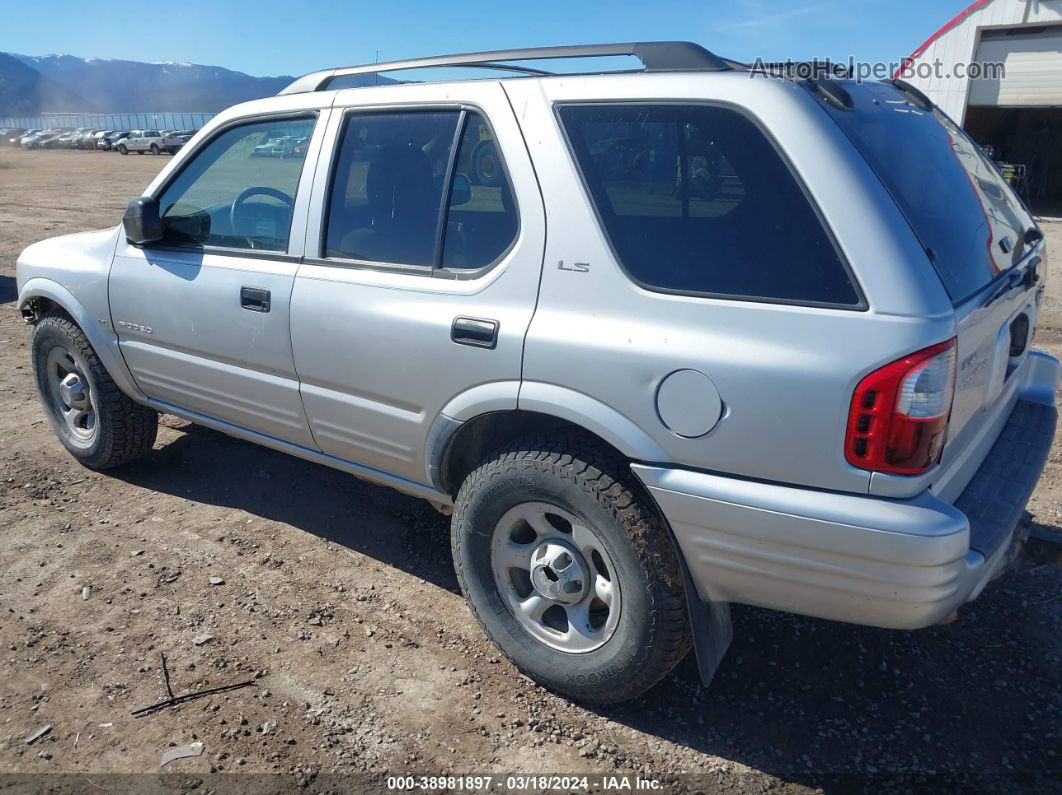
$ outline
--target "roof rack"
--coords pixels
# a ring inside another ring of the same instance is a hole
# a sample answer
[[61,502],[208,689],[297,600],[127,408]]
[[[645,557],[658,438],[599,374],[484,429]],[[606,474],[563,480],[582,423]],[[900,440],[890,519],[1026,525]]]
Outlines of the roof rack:
[[678,41],[561,46],[491,51],[430,57],[417,59],[343,67],[315,72],[300,77],[283,89],[279,94],[293,94],[326,90],[332,81],[343,76],[432,67],[473,67],[504,70],[540,76],[553,74],[547,71],[502,63],[508,61],[518,61],[619,56],[635,56],[641,61],[645,72],[689,71],[724,71],[732,68],[730,63],[695,43]]

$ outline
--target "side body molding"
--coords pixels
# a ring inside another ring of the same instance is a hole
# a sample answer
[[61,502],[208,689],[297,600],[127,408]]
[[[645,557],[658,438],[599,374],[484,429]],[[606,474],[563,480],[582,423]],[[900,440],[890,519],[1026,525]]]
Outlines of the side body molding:
[[133,399],[143,402],[147,400],[133,381],[119,348],[118,339],[111,326],[109,317],[103,318],[109,324],[104,326],[98,317],[93,317],[84,306],[69,290],[54,280],[41,277],[32,277],[23,284],[18,297],[18,309],[23,309],[35,298],[45,298],[62,307],[74,320],[85,334],[100,360],[118,387]]

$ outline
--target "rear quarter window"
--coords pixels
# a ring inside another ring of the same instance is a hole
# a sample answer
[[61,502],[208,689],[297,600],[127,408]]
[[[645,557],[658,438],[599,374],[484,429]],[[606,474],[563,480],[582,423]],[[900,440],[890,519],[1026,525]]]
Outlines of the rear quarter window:
[[752,121],[733,109],[703,105],[563,105],[558,112],[589,192],[619,262],[634,280],[646,288],[660,291],[802,304],[859,307],[862,301],[837,250],[807,196],[772,144]]

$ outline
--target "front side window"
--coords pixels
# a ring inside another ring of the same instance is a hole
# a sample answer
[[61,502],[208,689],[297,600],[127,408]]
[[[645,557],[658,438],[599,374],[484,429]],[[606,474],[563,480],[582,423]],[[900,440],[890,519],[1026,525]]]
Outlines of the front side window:
[[254,122],[227,129],[200,150],[161,195],[159,201],[164,230],[164,242],[179,245],[202,245],[278,252],[287,250],[295,196],[305,157],[292,151],[284,155],[261,149],[267,138],[281,131],[297,139],[311,136],[315,121],[312,117]]
[[733,109],[709,106],[623,104],[562,106],[559,114],[592,198],[619,261],[634,280],[651,290],[806,304],[856,306],[861,302],[835,247],[810,202],[777,151],[753,122]]
[[324,247],[325,257],[428,268],[475,269],[491,264],[513,243],[517,225],[515,206],[499,153],[488,124],[478,114],[456,110],[351,114],[345,122],[331,189]]

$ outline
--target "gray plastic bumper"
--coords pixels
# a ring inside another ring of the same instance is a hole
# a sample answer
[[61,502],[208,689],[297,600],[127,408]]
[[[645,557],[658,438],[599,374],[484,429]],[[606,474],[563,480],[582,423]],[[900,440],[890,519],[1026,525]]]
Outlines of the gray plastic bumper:
[[1050,357],[1034,352],[1036,360],[1029,369],[1012,410],[996,442],[954,506],[927,492],[908,500],[819,491],[742,480],[705,473],[635,464],[631,467],[653,495],[672,528],[697,591],[705,601],[742,603],[872,626],[911,629],[931,625],[976,596],[1005,563],[1014,532],[1043,467],[1053,439],[1057,414],[1053,398],[1059,363]]

